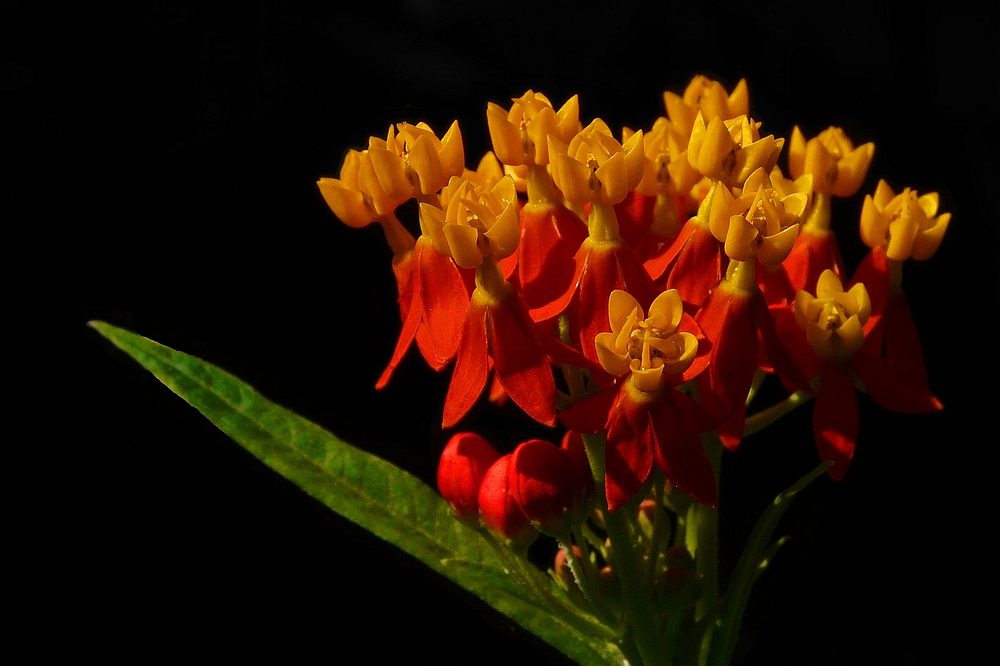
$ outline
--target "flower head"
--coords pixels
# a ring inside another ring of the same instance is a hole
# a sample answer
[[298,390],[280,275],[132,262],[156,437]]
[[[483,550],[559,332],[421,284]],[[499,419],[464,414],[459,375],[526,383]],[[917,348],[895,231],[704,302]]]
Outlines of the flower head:
[[688,161],[699,173],[713,180],[721,181],[730,187],[741,188],[750,175],[760,167],[768,174],[776,163],[784,142],[783,138],[776,138],[772,135],[761,137],[759,131],[760,123],[744,115],[724,121],[717,116],[708,120],[700,113],[692,129],[687,151]]
[[692,365],[698,350],[698,340],[692,333],[679,330],[684,311],[680,295],[676,290],[663,291],[651,304],[648,318],[644,316],[643,310],[634,297],[624,291],[616,290],[611,293],[608,308],[612,332],[596,335],[596,347],[599,360],[606,371],[618,377],[631,371],[637,389],[647,392],[656,391],[662,384],[664,371],[671,375],[680,375]]
[[915,190],[908,188],[896,195],[885,180],[880,180],[873,195],[866,195],[861,212],[861,233],[863,241],[870,247],[885,246],[886,257],[894,261],[903,261],[908,258],[923,260],[930,258],[940,245],[951,218],[951,213],[937,214],[940,196],[935,192],[919,196]]
[[519,206],[513,180],[509,177],[502,177],[490,190],[464,178],[452,177],[441,195],[441,200],[446,209],[442,210],[426,203],[420,203],[421,220],[436,247],[443,244],[442,252],[452,257],[458,265],[464,268],[474,268],[480,265],[487,256],[497,260],[510,256],[516,249],[519,237]]
[[[744,261],[756,256],[764,265],[773,266],[784,260],[790,251],[798,232],[798,224],[809,198],[801,192],[794,192],[781,197],[763,168],[757,168],[746,181],[740,197],[734,199],[723,184],[718,185],[716,196],[713,200],[713,211],[719,211],[710,216],[710,228],[717,239],[724,242],[726,254],[733,260]],[[724,215],[725,209],[732,210],[743,209],[739,214]]]
[[840,280],[832,270],[826,269],[820,276],[816,288],[816,297],[803,290],[796,293],[794,311],[797,324],[805,331],[808,343],[819,356],[838,362],[846,361],[864,342],[863,327],[871,313],[871,301],[863,284],[857,283],[845,293]]
[[553,135],[549,135],[550,166],[553,180],[562,192],[567,201],[580,206],[594,201],[610,205],[621,202],[629,192],[635,190],[643,176],[645,156],[643,152],[642,131],[637,131],[623,144],[614,139],[608,126],[601,119],[595,119],[566,145]]
[[749,113],[749,93],[745,79],[741,79],[734,88],[732,93],[727,94],[722,84],[703,75],[697,75],[690,81],[682,95],[667,91],[663,93],[664,103],[669,119],[685,136],[689,136],[699,113],[709,120],[719,116],[723,121]]
[[814,191],[828,193],[840,197],[849,197],[855,194],[862,184],[867,174],[874,152],[874,143],[868,142],[856,148],[840,127],[829,127],[817,136],[807,141],[798,126],[794,126],[788,153],[789,171],[793,178],[797,178],[804,174],[812,174]]
[[502,164],[513,167],[530,164],[547,165],[550,160],[547,138],[551,134],[567,144],[580,129],[578,95],[572,95],[557,112],[544,94],[529,90],[520,97],[512,99],[513,103],[509,111],[494,103],[487,103],[487,121],[495,152]]
[[357,228],[363,227],[385,215],[392,213],[407,197],[389,196],[379,183],[368,151],[358,151],[353,149],[348,151],[340,170],[339,178],[320,178],[317,184],[324,199],[335,215],[346,225]]
[[422,122],[417,124],[401,123],[389,127],[386,139],[370,137],[368,151],[379,183],[390,196],[406,200],[412,197],[422,198],[438,192],[452,176],[460,176],[464,169],[464,146],[458,124],[455,120],[443,137],[439,139],[428,125]]

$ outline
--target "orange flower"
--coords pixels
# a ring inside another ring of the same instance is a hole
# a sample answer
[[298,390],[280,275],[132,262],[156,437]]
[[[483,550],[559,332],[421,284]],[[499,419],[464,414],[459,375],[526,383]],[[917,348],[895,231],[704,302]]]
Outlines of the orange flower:
[[619,378],[616,385],[578,403],[560,414],[559,419],[573,431],[588,433],[606,432],[605,473],[606,497],[609,510],[616,510],[633,498],[648,478],[655,463],[673,483],[698,501],[713,506],[716,502],[716,487],[714,474],[698,435],[711,429],[714,422],[697,403],[672,387],[694,377],[705,368],[706,359],[697,357],[699,330],[693,319],[684,312],[680,295],[674,290],[665,291],[654,300],[647,318],[639,304],[628,292],[615,290],[607,301],[612,331],[598,335],[596,343],[601,363],[605,370]]

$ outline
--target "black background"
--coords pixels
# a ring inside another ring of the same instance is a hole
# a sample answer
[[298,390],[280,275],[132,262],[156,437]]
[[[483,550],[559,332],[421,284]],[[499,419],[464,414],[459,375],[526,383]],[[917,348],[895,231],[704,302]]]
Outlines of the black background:
[[[748,610],[739,654],[745,664],[927,664],[939,649],[960,650],[979,630],[965,599],[989,578],[982,542],[986,462],[996,438],[984,434],[996,394],[997,102],[997,9],[968,14],[956,5],[836,3],[815,18],[772,3],[741,11],[713,3],[505,3],[482,9],[454,1],[365,2],[340,10],[322,2],[139,2],[126,13],[53,3],[6,3],[1,10],[0,99],[7,178],[9,324],[18,398],[10,408],[4,497],[13,566],[8,583],[21,619],[11,635],[30,641],[36,654],[88,654],[132,659],[214,657],[347,660],[359,648],[371,663],[423,658],[433,663],[564,663],[560,655],[396,550],[340,518],[264,467],[90,329],[84,323],[100,318],[216,363],[325,428],[431,481],[446,435],[437,427],[450,370],[436,376],[412,353],[384,392],[372,390],[400,329],[388,251],[378,229],[349,230],[332,217],[314,186],[319,176],[336,176],[344,153],[398,121],[426,121],[440,133],[457,117],[471,167],[489,147],[484,108],[534,88],[559,105],[574,92],[581,94],[581,118],[646,129],[663,112],[661,92],[681,91],[694,73],[749,83],[753,112],[765,131],[788,137],[797,122],[808,136],[837,123],[858,143],[874,139],[877,152],[863,194],[883,176],[897,189],[937,190],[954,220],[937,257],[904,269],[904,285],[922,336],[932,388],[947,408],[940,414],[913,417],[885,413],[862,397],[862,429],[853,466],[842,484],[822,479],[796,500],[779,530],[794,537],[762,579]],[[731,567],[757,515],[774,495],[816,464],[807,407],[724,460],[722,565]],[[537,430],[516,413],[481,411],[462,424],[493,436],[502,448]],[[835,203],[834,216],[850,271],[865,253],[856,235],[860,197]]]

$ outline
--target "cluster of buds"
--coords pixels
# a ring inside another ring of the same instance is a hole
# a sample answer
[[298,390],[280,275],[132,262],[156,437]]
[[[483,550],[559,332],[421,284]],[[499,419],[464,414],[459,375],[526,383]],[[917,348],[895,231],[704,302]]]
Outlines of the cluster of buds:
[[[480,400],[511,401],[542,426],[597,438],[584,474],[597,487],[596,509],[609,512],[646,499],[655,474],[698,503],[716,505],[717,475],[701,440],[713,432],[730,451],[763,421],[746,407],[761,381],[772,375],[799,401],[815,397],[814,432],[817,448],[835,480],[846,474],[858,435],[857,389],[892,411],[919,413],[942,408],[929,389],[918,338],[902,290],[902,263],[928,259],[938,248],[951,216],[938,213],[938,196],[905,189],[897,195],[884,180],[864,200],[856,227],[871,251],[849,278],[831,226],[833,198],[853,197],[864,185],[876,150],[871,142],[856,147],[840,128],[830,127],[811,139],[795,126],[781,170],[785,139],[766,132],[753,116],[745,80],[728,92],[722,83],[697,75],[681,94],[664,93],[665,114],[646,128],[613,128],[600,117],[581,123],[579,99],[574,95],[557,109],[543,94],[529,90],[508,105],[489,103],[486,114],[493,147],[473,169],[468,168],[457,120],[441,138],[425,123],[390,126],[385,139],[370,137],[367,150],[350,150],[338,178],[322,178],[318,187],[335,215],[351,227],[380,223],[393,252],[402,327],[398,343],[377,385],[384,387],[413,343],[431,368],[440,372],[453,365],[442,414],[442,428],[457,427]],[[562,535],[590,509],[579,484],[565,483],[581,454],[537,439],[503,456],[481,438],[465,433],[452,438],[442,459],[438,486],[461,518],[481,522],[509,542],[522,543],[537,532]],[[418,200],[420,237],[415,238],[395,216],[400,203]]]
[[559,447],[541,439],[530,439],[518,445],[512,453],[502,455],[482,436],[469,432],[459,432],[451,438],[442,453],[438,469],[438,488],[445,500],[449,502],[460,519],[482,525],[510,546],[526,547],[535,540],[539,532],[568,540],[567,535],[583,522],[594,497],[594,485],[582,441],[567,434]]

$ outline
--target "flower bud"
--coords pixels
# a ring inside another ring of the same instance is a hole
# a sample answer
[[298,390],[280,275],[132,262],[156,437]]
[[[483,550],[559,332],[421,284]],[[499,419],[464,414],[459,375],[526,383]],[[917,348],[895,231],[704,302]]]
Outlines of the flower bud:
[[576,509],[583,506],[587,488],[577,463],[571,454],[547,441],[539,439],[533,439],[520,444],[512,455],[511,489],[518,506],[540,531],[555,536],[561,535],[574,524]]
[[482,521],[490,531],[513,547],[526,547],[537,537],[537,532],[515,501],[510,487],[512,454],[507,454],[497,459],[488,469],[479,487],[478,504]]
[[454,434],[441,454],[437,475],[437,482],[440,493],[453,508],[460,519],[468,521],[478,521],[479,512],[478,501],[479,490],[484,476],[489,468],[500,456],[494,447],[480,435],[468,432]]

